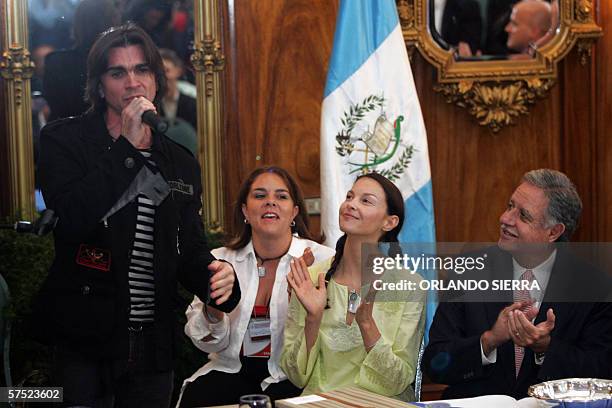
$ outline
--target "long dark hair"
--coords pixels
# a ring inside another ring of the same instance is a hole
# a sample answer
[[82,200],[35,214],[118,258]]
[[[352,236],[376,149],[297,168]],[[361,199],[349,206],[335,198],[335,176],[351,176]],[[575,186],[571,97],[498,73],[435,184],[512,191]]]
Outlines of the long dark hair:
[[282,168],[275,166],[268,166],[255,169],[241,185],[233,210],[233,230],[235,235],[226,246],[232,249],[240,249],[246,246],[251,239],[252,235],[251,225],[244,222],[244,216],[242,212],[242,205],[246,204],[247,198],[253,183],[258,176],[265,173],[270,173],[278,175],[284,182],[295,205],[298,206],[298,213],[294,219],[296,225],[292,227],[292,232],[296,233],[303,238],[314,240],[313,236],[309,230],[309,221],[302,193],[298,185],[290,174]]
[[166,78],[162,59],[157,48],[151,39],[143,29],[132,23],[128,23],[120,26],[111,28],[100,35],[92,47],[88,55],[87,66],[86,99],[91,105],[89,111],[103,111],[106,107],[106,101],[100,94],[99,89],[101,82],[101,78],[108,68],[108,62],[110,50],[114,48],[125,47],[133,45],[137,45],[142,48],[145,60],[153,72],[156,80],[157,90],[153,103],[159,108],[161,100],[166,91]]
[[[355,183],[362,178],[369,178],[377,182],[382,188],[384,192],[387,206],[387,215],[393,215],[398,216],[399,220],[397,226],[381,235],[378,242],[386,242],[397,243],[399,234],[402,228],[404,221],[404,201],[401,193],[394,183],[378,173],[367,173],[356,178]],[[347,237],[346,232],[338,240],[336,244],[334,260],[326,274],[325,279],[326,285],[330,281],[338,266],[342,258]]]

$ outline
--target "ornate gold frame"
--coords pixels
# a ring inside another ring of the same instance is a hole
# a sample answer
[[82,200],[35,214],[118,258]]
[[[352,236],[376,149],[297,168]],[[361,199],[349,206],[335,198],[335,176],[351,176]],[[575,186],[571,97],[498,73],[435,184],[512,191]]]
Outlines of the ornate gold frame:
[[560,0],[560,26],[555,36],[548,44],[537,50],[535,58],[527,60],[499,61],[455,61],[451,51],[442,49],[433,39],[428,30],[428,0],[396,0],[405,42],[411,56],[417,48],[427,61],[437,68],[438,84],[433,88],[445,97],[448,102],[466,108],[483,126],[487,126],[496,133],[503,127],[514,123],[515,118],[528,112],[528,106],[533,104],[539,98],[545,97],[555,82],[557,75],[557,63],[568,54],[574,45],[578,43],[581,63],[586,64],[589,59],[592,45],[596,39],[602,35],[602,29],[594,21],[592,14],[594,0]]
[[[10,196],[9,213],[30,220],[34,219],[36,214],[34,196],[34,167],[31,112],[30,81],[34,67],[28,48],[28,13],[26,0],[0,0],[0,14],[4,39],[0,56],[0,73],[3,77],[7,98],[5,102],[7,116],[6,133],[8,149],[9,171],[8,180]],[[221,16],[217,0],[194,0],[195,35],[195,51],[192,59],[197,72],[199,156],[202,172],[202,179],[204,190],[203,217],[208,228],[218,229],[222,227],[224,218],[223,183],[221,162],[223,121],[221,82],[220,73],[223,69],[224,59],[219,40],[222,36],[220,26]]]
[[8,166],[9,208],[9,214],[32,220],[35,215],[34,184],[34,168],[30,88],[30,79],[33,73],[34,64],[30,59],[30,54],[28,50],[27,1],[19,0],[2,0],[1,6],[1,17],[3,32],[2,52],[0,56],[0,72],[7,97],[5,102],[7,123],[6,128]]
[[194,5],[195,35],[194,52],[191,59],[196,72],[196,80],[198,96],[198,131],[199,139],[198,155],[202,171],[203,195],[203,211],[204,221],[208,229],[214,231],[219,231],[223,229],[224,214],[224,195],[222,165],[223,103],[221,72],[224,68],[225,58],[221,46],[222,32],[220,22],[222,17],[219,8],[219,2],[215,0],[195,0]]

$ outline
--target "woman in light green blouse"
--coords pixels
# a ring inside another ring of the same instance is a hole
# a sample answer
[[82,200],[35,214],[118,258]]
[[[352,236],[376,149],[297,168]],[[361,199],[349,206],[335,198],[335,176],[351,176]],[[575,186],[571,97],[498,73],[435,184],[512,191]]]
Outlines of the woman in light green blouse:
[[281,358],[281,365],[290,380],[298,387],[304,387],[304,394],[328,391],[342,387],[357,386],[378,394],[397,397],[403,400],[414,400],[414,392],[411,385],[415,378],[417,358],[425,323],[425,294],[414,292],[410,301],[392,302],[376,301],[371,289],[362,303],[359,295],[362,287],[361,262],[362,244],[382,242],[397,242],[404,218],[404,203],[400,192],[392,182],[375,172],[358,177],[340,208],[339,219],[340,228],[344,233],[337,243],[335,257],[308,269],[302,259],[293,260],[288,278],[292,291],[285,331],[284,349]]

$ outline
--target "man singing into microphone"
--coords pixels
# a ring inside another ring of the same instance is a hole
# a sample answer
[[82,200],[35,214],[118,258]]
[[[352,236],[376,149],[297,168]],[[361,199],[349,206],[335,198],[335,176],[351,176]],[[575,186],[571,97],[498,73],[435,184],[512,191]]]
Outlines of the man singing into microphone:
[[34,306],[35,330],[39,339],[55,346],[54,375],[57,385],[63,387],[65,404],[98,407],[165,407],[169,406],[173,383],[172,356],[175,316],[173,308],[177,294],[177,280],[186,288],[207,302],[208,307],[230,313],[240,299],[240,291],[232,265],[213,257],[208,250],[199,213],[201,206],[200,165],[188,151],[155,131],[141,120],[144,112],[155,111],[165,92],[164,66],[155,45],[142,29],[129,24],[103,32],[92,48],[88,58],[86,98],[91,106],[84,115],[54,122],[45,127],[41,135],[40,173],[45,202],[60,217],[55,232],[55,259]]

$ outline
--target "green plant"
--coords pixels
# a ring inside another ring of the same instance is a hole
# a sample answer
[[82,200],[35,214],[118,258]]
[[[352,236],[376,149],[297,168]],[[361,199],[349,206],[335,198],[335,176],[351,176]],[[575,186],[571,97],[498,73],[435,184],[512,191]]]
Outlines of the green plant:
[[[50,348],[33,341],[28,334],[26,324],[31,312],[31,302],[46,276],[54,255],[52,235],[41,237],[29,234],[21,234],[8,230],[0,230],[0,274],[7,282],[10,291],[11,303],[4,313],[4,317],[12,320],[11,345],[11,368],[14,385],[24,381],[31,386],[47,384],[50,371],[52,354]],[[175,401],[184,379],[192,375],[207,359],[206,354],[196,348],[184,334],[183,329],[186,322],[184,311],[193,296],[182,288],[178,291],[180,300],[177,305],[175,376]],[[221,246],[222,233],[207,233],[208,243],[211,249]]]
[[45,277],[54,254],[52,236],[40,237],[29,234],[19,234],[13,231],[1,230],[0,235],[0,274],[7,282],[9,288],[11,299],[9,306],[4,312],[4,317],[11,320],[11,368],[13,383],[18,384],[27,379],[34,373],[48,373],[51,360],[51,354],[49,348],[31,340],[27,332],[26,324],[31,312],[30,306],[32,298],[37,292]]

